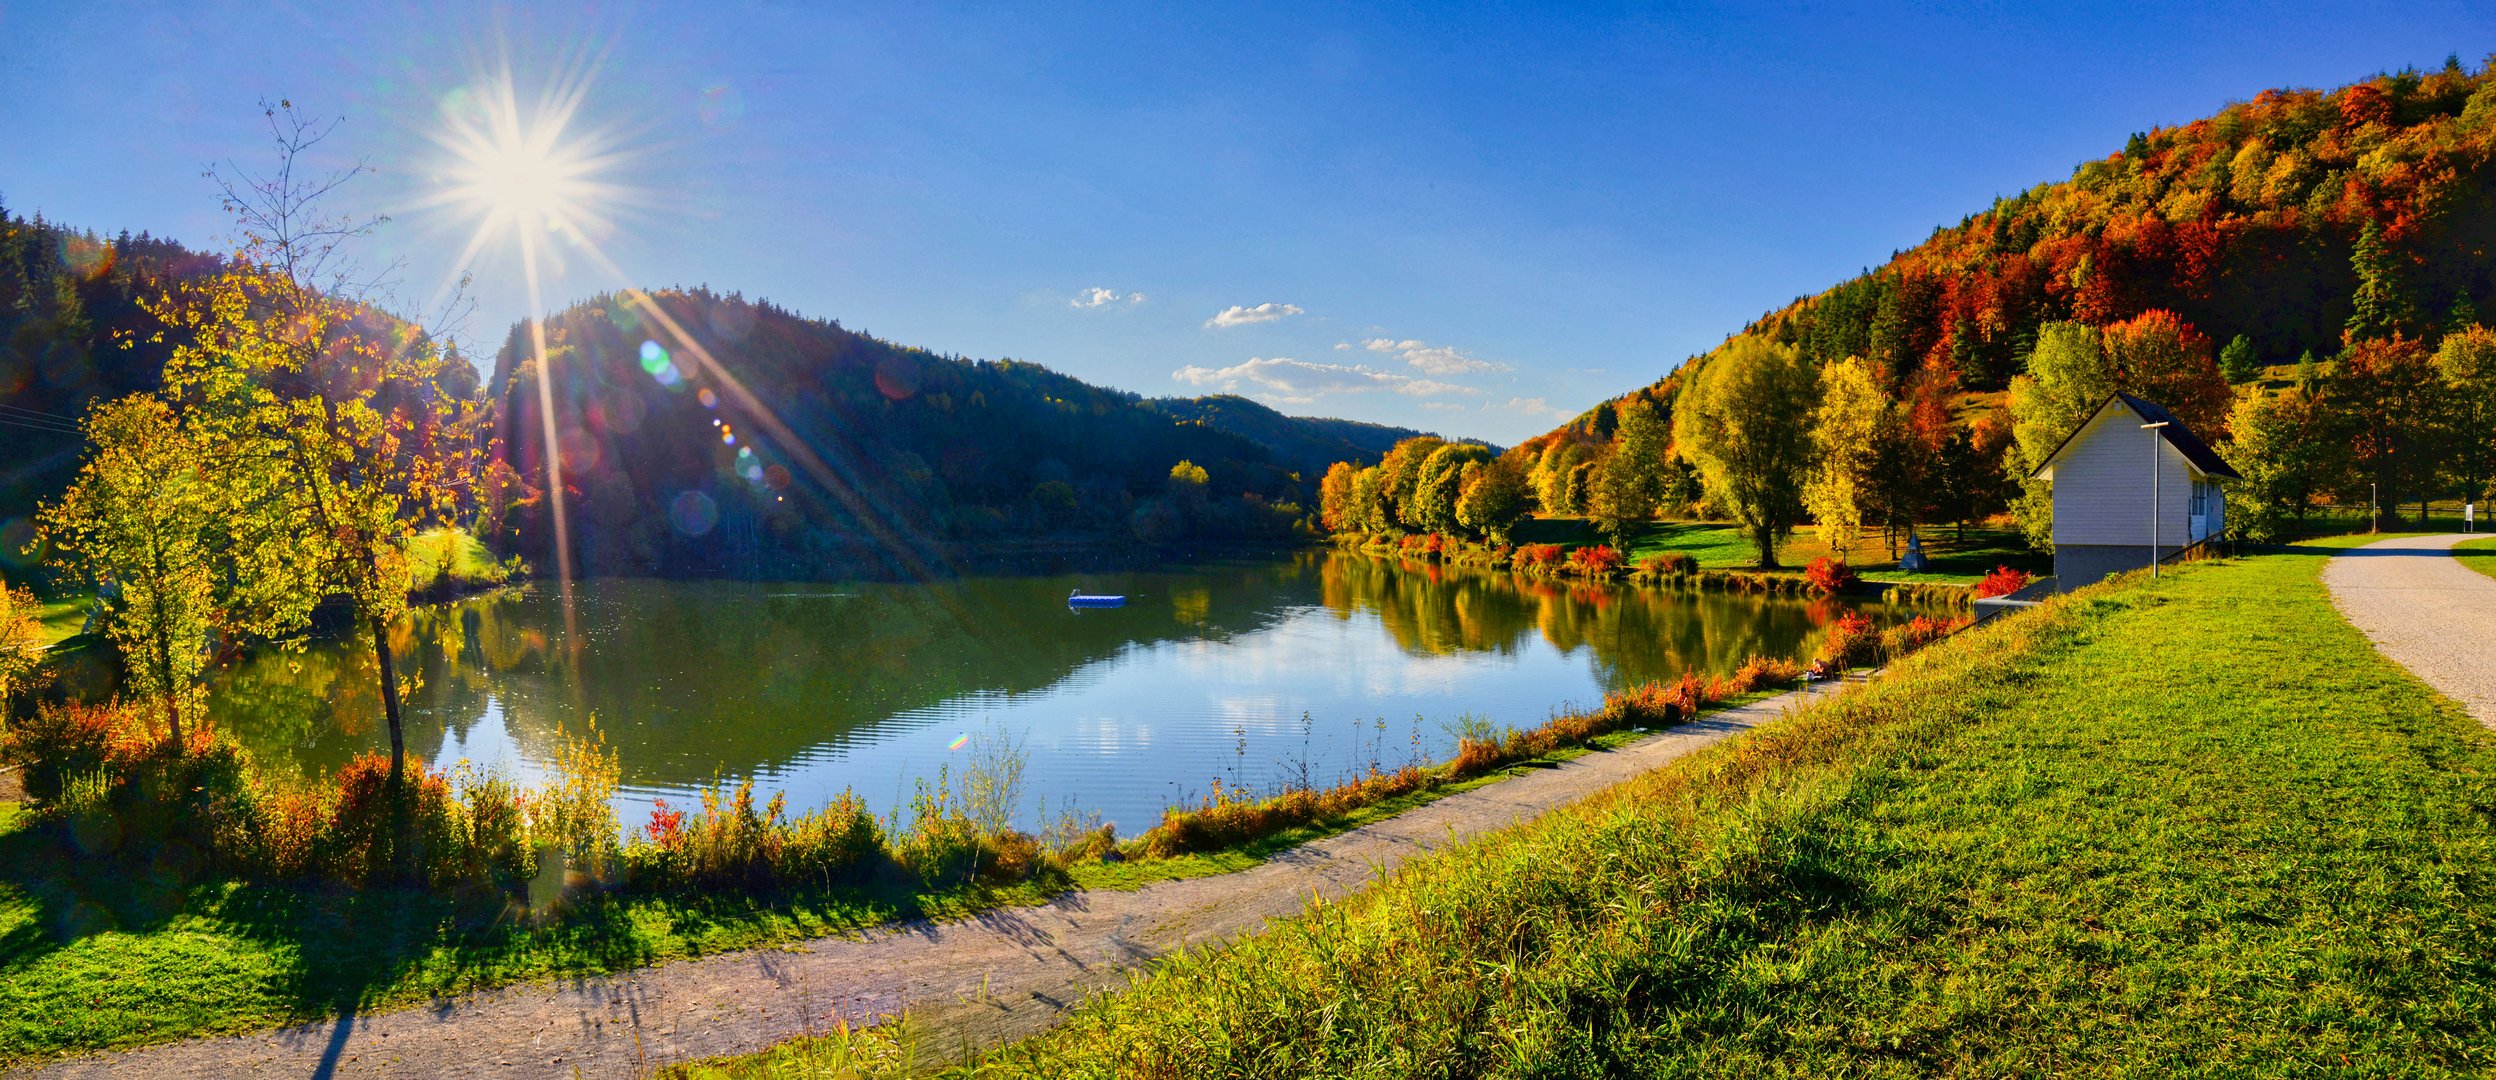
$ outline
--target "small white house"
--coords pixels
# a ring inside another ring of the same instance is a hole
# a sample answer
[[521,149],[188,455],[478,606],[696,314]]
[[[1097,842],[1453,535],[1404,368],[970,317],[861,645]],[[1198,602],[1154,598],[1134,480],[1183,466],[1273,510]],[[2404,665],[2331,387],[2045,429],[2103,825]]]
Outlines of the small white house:
[[2242,477],[2164,407],[2119,392],[2107,398],[2034,472],[2052,482],[2054,559],[2057,588],[2068,591],[2115,573],[2150,565],[2153,544],[2162,559],[2200,540],[2223,535],[2225,506],[2219,484]]

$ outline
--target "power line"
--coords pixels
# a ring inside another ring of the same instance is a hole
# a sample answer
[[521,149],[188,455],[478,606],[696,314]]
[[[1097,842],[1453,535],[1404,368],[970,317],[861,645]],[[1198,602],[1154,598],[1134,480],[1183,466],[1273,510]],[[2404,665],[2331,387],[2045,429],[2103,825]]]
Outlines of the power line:
[[0,402],[0,411],[15,413],[27,416],[76,424],[75,418],[7,404]]
[[73,427],[65,427],[0,417],[0,425],[17,427],[57,434],[76,436],[82,436],[83,432]]

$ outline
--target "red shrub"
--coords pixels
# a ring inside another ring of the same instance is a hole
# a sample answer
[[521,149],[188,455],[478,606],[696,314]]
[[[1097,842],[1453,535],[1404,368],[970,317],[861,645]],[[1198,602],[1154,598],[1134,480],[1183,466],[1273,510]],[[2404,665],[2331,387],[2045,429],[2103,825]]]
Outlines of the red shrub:
[[1948,620],[1917,616],[1906,623],[1894,626],[1881,635],[1881,645],[1884,652],[1892,657],[1898,657],[1922,648],[1967,625],[1970,619]]
[[1975,597],[1980,599],[2010,595],[2034,581],[2029,573],[1999,565],[1995,570],[1987,574],[1976,586]]
[[1625,564],[1625,558],[1621,553],[1607,545],[1599,545],[1592,547],[1581,547],[1569,552],[1567,567],[1572,572],[1588,578],[1607,578],[1617,573]]
[[1815,590],[1825,595],[1833,595],[1851,590],[1859,583],[1859,578],[1855,571],[1843,560],[1823,556],[1812,561],[1806,569],[1806,576]]
[[664,799],[655,801],[649,822],[644,828],[651,841],[662,849],[672,851],[681,846],[683,839],[683,828],[687,815],[686,811],[671,808]]

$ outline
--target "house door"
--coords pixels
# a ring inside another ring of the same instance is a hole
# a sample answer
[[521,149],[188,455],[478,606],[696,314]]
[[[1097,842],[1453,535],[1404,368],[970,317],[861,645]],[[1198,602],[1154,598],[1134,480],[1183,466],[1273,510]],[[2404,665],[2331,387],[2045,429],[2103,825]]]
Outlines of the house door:
[[2197,542],[2206,538],[2210,531],[2210,518],[2209,511],[2213,485],[2201,480],[2195,480],[2191,489],[2188,526],[2188,542]]

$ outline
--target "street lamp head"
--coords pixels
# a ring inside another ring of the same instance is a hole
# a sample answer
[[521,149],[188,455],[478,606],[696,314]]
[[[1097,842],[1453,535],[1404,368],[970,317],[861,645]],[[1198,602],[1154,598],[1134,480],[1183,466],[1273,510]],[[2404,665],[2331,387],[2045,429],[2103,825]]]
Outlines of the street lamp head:
[[2170,425],[2171,421],[2159,421],[2155,422],[2141,424],[2140,426],[2143,430],[2162,428]]

